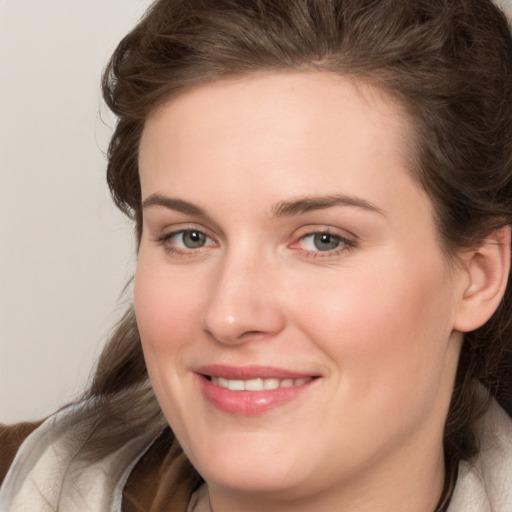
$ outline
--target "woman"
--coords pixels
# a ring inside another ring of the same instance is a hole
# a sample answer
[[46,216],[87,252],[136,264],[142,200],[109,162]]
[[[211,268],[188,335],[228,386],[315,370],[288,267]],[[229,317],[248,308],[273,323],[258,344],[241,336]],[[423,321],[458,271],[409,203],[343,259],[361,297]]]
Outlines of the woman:
[[[119,119],[109,152],[108,181],[116,204],[135,219],[139,251],[134,291],[134,313],[128,312],[103,353],[87,396],[41,424],[5,429],[2,437],[13,461],[0,492],[1,510],[102,510],[277,511],[387,510],[469,512],[511,510],[512,430],[510,416],[512,341],[510,269],[512,208],[512,39],[504,15],[488,0],[302,0],[298,1],[170,0],[156,2],[138,26],[120,43],[104,76],[104,97]],[[33,432],[18,449],[28,430]]]

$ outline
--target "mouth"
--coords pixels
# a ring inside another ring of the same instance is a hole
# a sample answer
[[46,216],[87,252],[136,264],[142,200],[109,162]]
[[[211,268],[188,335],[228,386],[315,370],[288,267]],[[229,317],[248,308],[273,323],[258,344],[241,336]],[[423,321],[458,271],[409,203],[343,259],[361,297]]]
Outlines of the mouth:
[[207,401],[221,411],[232,414],[249,416],[263,413],[281,406],[294,400],[316,386],[313,385],[322,378],[316,375],[310,375],[273,367],[252,366],[240,367],[234,367],[218,365],[209,365],[201,368],[196,372],[203,394]]

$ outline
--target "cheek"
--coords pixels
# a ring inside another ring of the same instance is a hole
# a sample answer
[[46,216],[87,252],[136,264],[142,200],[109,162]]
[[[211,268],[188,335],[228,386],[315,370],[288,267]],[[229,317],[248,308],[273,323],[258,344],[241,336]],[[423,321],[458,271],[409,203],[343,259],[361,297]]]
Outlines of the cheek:
[[434,260],[425,266],[420,258],[415,264],[410,261],[394,257],[381,259],[387,264],[359,267],[366,268],[364,272],[352,271],[331,280],[323,286],[314,287],[306,302],[301,305],[299,320],[302,330],[307,331],[311,339],[315,339],[332,360],[341,375],[340,385],[346,393],[365,401],[400,400],[409,400],[409,390],[421,388],[426,393],[435,391],[432,387],[443,370],[445,355],[451,332],[451,296],[443,262]]
[[190,282],[182,283],[157,265],[153,265],[145,257],[140,253],[134,285],[134,299],[135,311],[146,363],[153,384],[156,389],[160,378],[166,380],[183,371],[183,367],[180,363],[183,352],[193,339],[192,329],[198,325],[198,318],[200,306],[197,301],[198,294]]
[[170,345],[169,341],[174,338],[170,333],[178,333],[191,325],[190,316],[199,306],[197,299],[198,295],[192,282],[184,278],[180,278],[180,274],[170,275],[166,268],[160,264],[153,264],[151,260],[140,253],[137,267],[134,285],[134,301],[137,320],[143,343],[156,348],[160,345],[162,349]]
[[183,282],[171,275],[165,266],[154,265],[142,252],[139,257],[134,285],[134,301],[136,317],[146,364],[151,383],[166,418],[180,438],[187,440],[188,436],[183,418],[191,408],[187,400],[190,395],[187,391],[190,378],[186,361],[188,355],[194,344],[190,342],[198,336],[193,331],[198,324],[198,314],[197,294],[189,282]]

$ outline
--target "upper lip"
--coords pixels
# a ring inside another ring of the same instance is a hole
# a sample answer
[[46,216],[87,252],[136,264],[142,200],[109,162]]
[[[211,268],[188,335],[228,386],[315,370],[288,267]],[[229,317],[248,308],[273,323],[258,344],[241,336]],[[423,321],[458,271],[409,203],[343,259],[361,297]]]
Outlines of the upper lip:
[[312,377],[318,376],[310,373],[309,374],[287,369],[269,366],[252,365],[246,366],[233,366],[217,364],[211,364],[199,367],[196,371],[196,373],[211,377],[218,377],[230,380],[247,380],[259,378],[268,379],[272,378],[279,379],[296,379]]

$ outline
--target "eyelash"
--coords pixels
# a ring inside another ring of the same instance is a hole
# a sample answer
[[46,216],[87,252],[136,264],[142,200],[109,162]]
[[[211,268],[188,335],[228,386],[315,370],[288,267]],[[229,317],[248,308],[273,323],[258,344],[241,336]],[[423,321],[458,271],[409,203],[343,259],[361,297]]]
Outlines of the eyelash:
[[[194,226],[168,233],[156,239],[156,242],[163,246],[164,250],[168,253],[186,257],[187,256],[199,255],[206,248],[216,242],[202,229],[193,227]],[[345,252],[350,251],[357,246],[357,240],[344,237],[336,233],[329,229],[320,229],[308,232],[298,238],[297,241],[292,243],[290,247],[294,246],[310,237],[327,235],[333,238],[340,243],[340,246],[326,251],[297,248],[304,256],[314,258],[324,258],[335,257]],[[179,235],[183,235],[186,233],[196,233],[206,238],[206,241],[212,241],[196,248],[180,248],[170,243],[171,240]]]

